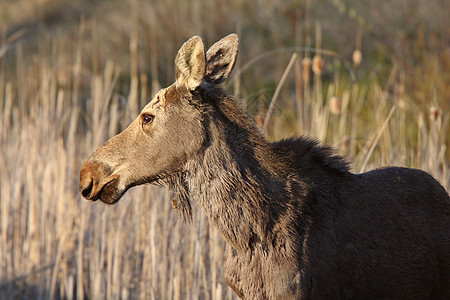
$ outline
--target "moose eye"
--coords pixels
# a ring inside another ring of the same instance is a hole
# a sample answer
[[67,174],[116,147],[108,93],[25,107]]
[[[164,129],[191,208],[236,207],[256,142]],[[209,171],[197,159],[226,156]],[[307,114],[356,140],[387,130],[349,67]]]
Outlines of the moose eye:
[[149,124],[153,121],[154,118],[155,117],[149,114],[144,114],[142,118],[142,122],[144,125],[148,125]]

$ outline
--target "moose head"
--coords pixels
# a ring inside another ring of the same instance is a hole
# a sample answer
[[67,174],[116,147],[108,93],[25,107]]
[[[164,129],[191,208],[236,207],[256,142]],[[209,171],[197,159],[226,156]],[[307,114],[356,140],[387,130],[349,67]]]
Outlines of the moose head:
[[230,74],[234,66],[238,50],[238,38],[236,34],[231,34],[216,43],[205,53],[204,43],[200,37],[194,36],[181,46],[175,60],[176,82],[167,88],[160,90],[144,108],[137,118],[122,132],[102,145],[90,156],[81,168],[79,189],[83,197],[92,201],[100,200],[105,203],[112,204],[117,202],[129,188],[138,185],[166,180],[177,174],[182,173],[188,160],[200,152],[207,141],[204,120],[204,108],[202,104],[202,87],[217,85],[224,81]]

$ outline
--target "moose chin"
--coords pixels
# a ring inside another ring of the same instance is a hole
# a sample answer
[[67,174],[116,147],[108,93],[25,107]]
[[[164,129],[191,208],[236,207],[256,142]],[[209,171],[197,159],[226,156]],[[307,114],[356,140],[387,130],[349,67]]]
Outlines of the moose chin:
[[352,173],[347,162],[330,148],[310,138],[302,137],[269,142],[255,123],[241,108],[238,101],[219,86],[232,72],[238,51],[238,36],[232,34],[213,44],[207,52],[201,37],[194,36],[181,46],[175,60],[176,83],[159,91],[125,130],[102,145],[87,159],[80,172],[80,193],[88,200],[99,200],[111,204],[117,202],[130,187],[146,183],[162,184],[174,191],[176,201],[185,216],[191,217],[190,201],[197,201],[227,242],[224,273],[227,283],[243,299],[450,299],[450,198],[446,190],[430,175],[420,170],[397,167],[387,167],[360,174]]

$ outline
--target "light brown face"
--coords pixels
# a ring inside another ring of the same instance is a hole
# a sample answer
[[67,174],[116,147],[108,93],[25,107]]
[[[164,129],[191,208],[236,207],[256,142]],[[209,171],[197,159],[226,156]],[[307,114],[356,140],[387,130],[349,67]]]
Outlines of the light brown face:
[[[109,204],[117,202],[128,189],[134,186],[159,180],[172,176],[183,171],[186,162],[200,152],[206,138],[203,123],[203,113],[190,101],[198,95],[195,91],[203,81],[213,84],[219,83],[227,78],[233,67],[236,58],[238,41],[236,35],[229,35],[211,47],[206,55],[202,40],[198,37],[193,37],[182,46],[175,61],[176,73],[176,83],[165,89],[160,90],[146,106],[135,120],[121,133],[108,141],[97,149],[88,159],[81,168],[79,189],[83,197],[92,201],[100,200]],[[202,99],[194,99],[198,103]],[[206,58],[208,55],[208,68]]]
[[162,179],[173,174],[181,171],[188,158],[198,152],[203,143],[203,131],[200,112],[182,97],[190,95],[181,95],[174,84],[170,87],[159,91],[150,103],[144,108],[140,114],[124,131],[107,142],[96,150],[84,164],[80,173],[80,191],[86,199],[94,201],[99,199],[106,203],[115,203],[130,187],[141,184],[150,183],[158,179]]

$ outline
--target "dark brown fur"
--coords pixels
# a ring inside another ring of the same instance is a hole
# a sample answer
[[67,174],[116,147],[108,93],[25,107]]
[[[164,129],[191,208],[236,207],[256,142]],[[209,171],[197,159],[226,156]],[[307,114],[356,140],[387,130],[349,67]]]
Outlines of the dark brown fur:
[[303,138],[286,140],[269,144],[251,122],[240,110],[235,101],[216,88],[202,87],[199,92],[204,106],[210,106],[207,125],[209,129],[210,144],[198,161],[191,163],[187,180],[191,197],[197,199],[229,243],[225,267],[227,282],[238,294],[248,299],[265,298],[330,298],[353,298],[428,299],[445,298],[448,293],[450,255],[449,198],[447,192],[430,176],[422,171],[403,168],[387,168],[357,175],[350,173],[346,163],[331,150],[310,139]]
[[[183,125],[183,130],[178,132],[176,148],[186,144],[182,157],[168,159],[164,171],[154,175],[146,175],[147,181],[163,183],[175,191],[175,204],[188,218],[191,214],[190,199],[198,201],[214,226],[219,230],[228,243],[224,271],[227,282],[240,297],[247,299],[450,299],[450,198],[444,188],[428,174],[419,170],[395,167],[384,168],[361,174],[351,173],[346,162],[329,148],[309,138],[288,139],[273,143],[267,141],[251,119],[244,114],[236,101],[216,85],[232,71],[228,64],[226,73],[217,75],[207,66],[205,78],[216,78],[196,84],[189,83],[190,89],[178,82],[164,92],[166,100],[164,113],[179,116],[173,121]],[[94,177],[112,176],[107,150],[114,143],[114,139],[97,150],[84,166],[81,173],[80,189],[86,198],[113,203],[119,199],[109,199],[93,191],[92,182],[100,181]],[[203,70],[204,66],[194,65],[190,70]],[[187,78],[182,65],[179,72]],[[118,145],[124,145],[123,140],[116,140]],[[123,136],[132,136],[130,132],[125,132]],[[155,138],[158,129],[155,124]],[[193,44],[188,49],[196,49]],[[136,179],[138,183],[146,180]]]

